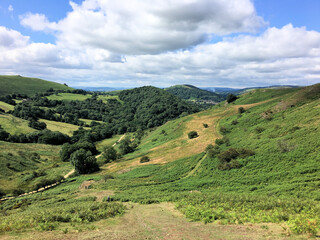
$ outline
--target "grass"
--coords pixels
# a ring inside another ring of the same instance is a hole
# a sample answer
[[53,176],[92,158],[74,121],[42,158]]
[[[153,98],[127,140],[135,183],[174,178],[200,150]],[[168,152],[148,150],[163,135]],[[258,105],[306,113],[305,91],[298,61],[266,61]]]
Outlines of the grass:
[[[93,193],[106,191],[114,193],[112,199],[116,201],[147,204],[165,202],[173,202],[184,215],[191,220],[222,225],[251,223],[258,224],[276,224],[286,229],[287,233],[317,235],[320,229],[320,203],[319,186],[320,174],[318,145],[320,145],[319,134],[320,111],[316,88],[299,90],[275,89],[264,92],[257,91],[242,97],[233,104],[215,106],[212,109],[169,122],[158,128],[146,131],[136,151],[126,155],[121,159],[105,165],[100,173],[76,177],[57,187],[46,192],[42,196],[48,204],[57,201],[74,201],[81,191],[79,187],[82,182],[90,180],[95,182],[91,185]],[[211,155],[203,153],[208,143],[215,145],[215,139],[225,137],[218,149],[221,153],[231,148],[251,150],[255,155],[234,159],[239,163],[238,168],[223,171],[218,168],[220,161],[216,154]],[[97,145],[99,150],[106,145],[112,145],[120,136],[103,141]],[[40,196],[29,196],[32,207],[39,204]],[[200,136],[194,139],[188,139],[187,133],[193,130],[197,131]],[[138,161],[143,156],[149,156],[151,161],[143,164]],[[14,222],[20,215],[12,210],[10,218]],[[240,106],[246,110],[241,114],[237,113]],[[103,179],[106,174],[113,177]],[[64,224],[58,223],[57,229]],[[202,125],[208,123],[208,128]],[[135,138],[133,133],[129,138]]]
[[46,123],[48,129],[52,131],[58,131],[62,133],[66,134],[70,136],[72,136],[73,132],[79,129],[79,126],[78,126],[71,124],[60,122],[53,121],[42,119],[41,119],[38,121]]
[[6,112],[10,110],[14,110],[14,106],[1,101],[0,102],[0,108],[6,111]]
[[35,185],[43,179],[52,179],[60,175],[64,175],[72,169],[72,166],[67,162],[60,162],[59,156],[60,146],[56,146],[40,144],[23,144],[6,142],[0,141],[0,186],[6,193],[10,193],[16,189],[20,189],[24,191],[31,191]]
[[25,134],[30,133],[36,131],[35,129],[29,127],[28,124],[29,122],[20,118],[14,117],[13,115],[9,114],[0,114],[0,124],[3,128],[5,130],[11,134],[21,134],[21,133]]
[[91,97],[93,95],[88,94],[84,95],[80,94],[66,93],[59,93],[58,95],[54,94],[47,97],[50,100],[59,100],[70,101],[74,101],[78,100],[79,101],[83,101]]
[[44,92],[51,88],[52,88],[56,90],[69,90],[73,89],[61,84],[57,83],[35,78],[30,78],[19,76],[8,76],[0,75],[0,96],[5,96],[5,95],[17,93],[21,94],[34,95],[35,93]]
[[109,99],[114,99],[119,101],[122,102],[117,95],[113,96],[107,95],[100,95],[99,94],[98,99],[104,101],[102,102],[107,103]]

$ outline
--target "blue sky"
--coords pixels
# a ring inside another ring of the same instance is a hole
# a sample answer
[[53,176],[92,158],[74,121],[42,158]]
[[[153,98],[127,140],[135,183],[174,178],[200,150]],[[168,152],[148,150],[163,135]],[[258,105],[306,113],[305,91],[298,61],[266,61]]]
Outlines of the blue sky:
[[176,84],[191,84],[202,87],[245,87],[281,84],[306,85],[320,82],[320,0],[232,0],[228,1],[218,0],[160,0],[156,2],[149,0],[121,0],[117,1],[95,0],[77,0],[70,2],[63,0],[1,0],[0,5],[0,50],[3,54],[0,58],[0,74],[17,74],[25,76],[36,77],[68,84],[72,86],[92,86],[131,87],[149,85],[164,87]]

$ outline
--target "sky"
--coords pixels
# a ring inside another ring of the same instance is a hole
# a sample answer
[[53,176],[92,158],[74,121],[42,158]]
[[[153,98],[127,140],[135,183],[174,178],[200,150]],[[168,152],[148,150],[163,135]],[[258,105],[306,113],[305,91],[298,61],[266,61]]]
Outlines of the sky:
[[320,0],[138,0],[76,0],[72,1],[62,0],[0,0],[0,75],[20,75],[28,77],[35,77],[66,84],[75,87],[136,87],[148,85],[166,87],[178,84],[189,84],[201,87],[248,87],[278,85],[308,85],[320,83]]

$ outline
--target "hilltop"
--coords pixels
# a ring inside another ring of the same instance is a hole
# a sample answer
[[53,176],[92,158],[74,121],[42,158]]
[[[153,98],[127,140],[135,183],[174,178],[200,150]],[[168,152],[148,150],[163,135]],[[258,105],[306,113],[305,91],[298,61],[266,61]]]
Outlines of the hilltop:
[[8,76],[0,75],[0,97],[2,97],[11,94],[20,94],[33,95],[36,93],[40,93],[45,92],[49,89],[51,88],[55,90],[71,90],[73,89],[69,87],[62,84],[57,83],[40,79],[36,78],[31,78],[19,76],[20,75],[14,76]]
[[198,105],[206,107],[214,105],[226,99],[226,96],[222,95],[220,95],[216,93],[201,89],[191,85],[176,85],[165,89],[167,91],[177,96],[182,99],[186,100],[187,101],[193,102]]

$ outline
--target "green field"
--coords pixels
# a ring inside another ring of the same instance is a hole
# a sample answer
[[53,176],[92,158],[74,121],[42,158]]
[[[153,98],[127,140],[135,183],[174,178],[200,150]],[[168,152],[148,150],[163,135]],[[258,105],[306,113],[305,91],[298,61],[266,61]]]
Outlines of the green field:
[[101,95],[100,96],[99,94],[98,99],[101,100],[105,103],[108,103],[106,102],[110,99],[115,99],[121,102],[119,99],[119,97],[117,96]]
[[1,101],[0,102],[0,108],[6,111],[6,112],[10,110],[13,110],[14,108],[14,106]]
[[28,124],[29,122],[20,118],[15,117],[10,114],[0,114],[0,124],[3,128],[4,129],[11,134],[18,134],[22,133],[25,134],[30,133],[36,131],[36,130],[29,127],[28,128]]
[[62,84],[57,83],[35,78],[30,78],[19,76],[8,76],[0,75],[0,96],[4,96],[10,94],[18,94],[16,93],[22,94],[33,95],[36,93],[46,92],[48,89],[52,88],[55,90],[71,90],[73,89]]
[[89,94],[85,95],[80,94],[66,93],[59,93],[58,95],[54,94],[47,97],[50,100],[58,100],[73,101],[77,100],[79,101],[83,101],[91,97],[92,95]]
[[48,129],[52,131],[58,131],[62,133],[66,134],[70,136],[72,136],[73,132],[79,129],[79,126],[78,126],[71,124],[60,122],[52,121],[44,119],[39,119],[40,122],[42,122],[46,123]]

